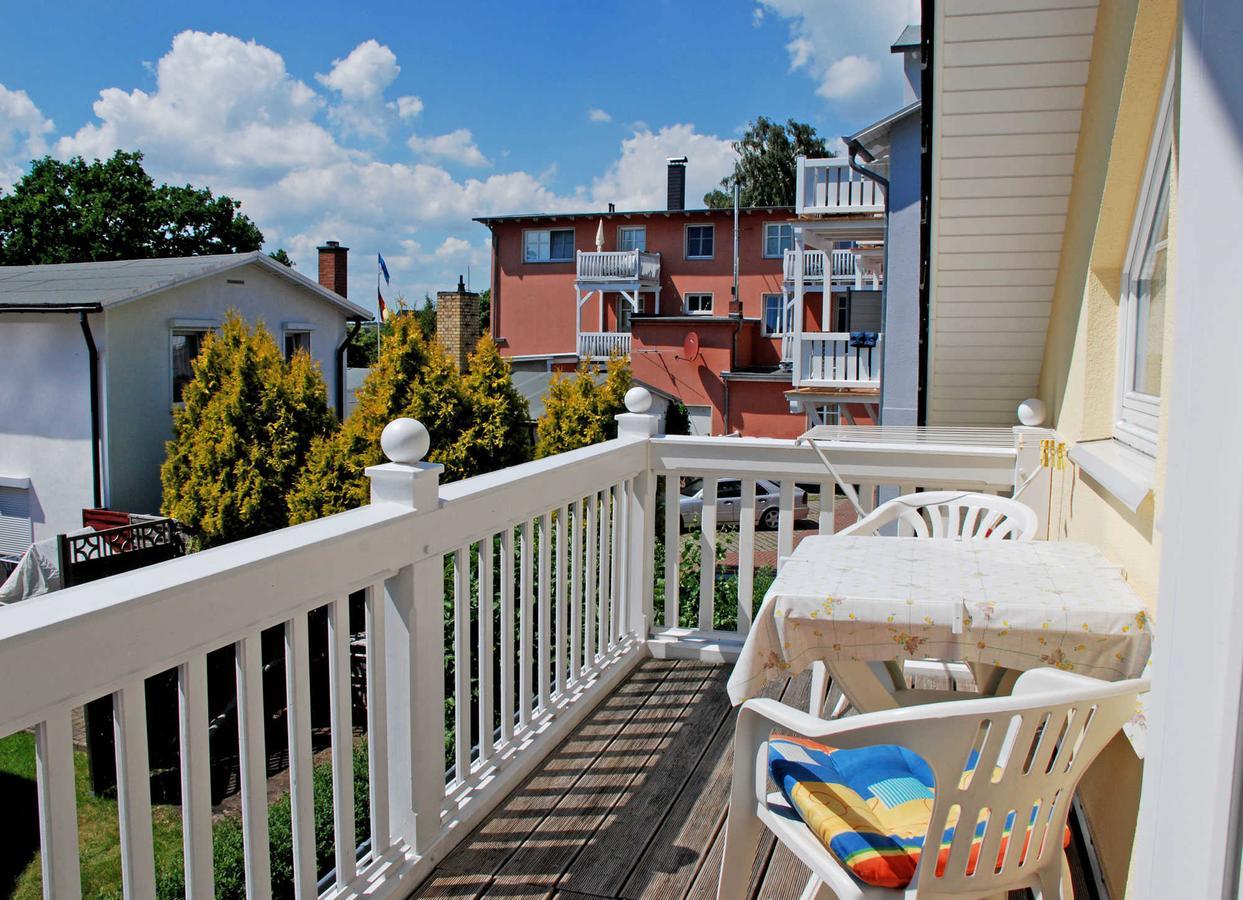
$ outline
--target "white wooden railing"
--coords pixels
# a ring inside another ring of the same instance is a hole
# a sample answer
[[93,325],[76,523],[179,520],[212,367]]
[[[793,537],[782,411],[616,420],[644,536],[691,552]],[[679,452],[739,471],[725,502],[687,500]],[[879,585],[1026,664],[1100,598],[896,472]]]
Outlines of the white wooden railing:
[[796,173],[796,211],[798,215],[815,214],[884,212],[884,190],[874,181],[866,178],[849,167],[849,161],[841,157],[818,159],[798,157]]
[[[853,251],[844,249],[834,250],[829,253],[820,250],[804,249],[804,281],[808,283],[822,283],[825,277],[826,265],[826,257],[831,258],[830,277],[836,281],[859,281],[859,270],[857,256]],[[783,279],[787,284],[794,283],[796,276],[796,250],[787,250],[784,255],[783,266]]]
[[801,364],[799,368],[799,386],[812,386],[837,388],[879,387],[882,367],[883,334],[877,334],[875,347],[852,347],[851,334],[847,332],[803,332],[800,339]]
[[636,250],[598,252],[576,251],[576,276],[579,281],[658,281],[660,276],[660,254]]
[[[266,896],[269,882],[265,720],[280,710],[265,709],[260,634],[279,628],[285,677],[296,893],[313,898],[322,869],[325,896],[404,897],[646,654],[733,658],[751,621],[756,557],[754,494],[757,477],[780,484],[775,565],[793,545],[795,482],[820,484],[819,531],[833,531],[835,492],[814,452],[785,440],[659,437],[646,390],[634,389],[613,441],[442,486],[439,466],[426,464],[427,432],[408,418],[387,427],[382,445],[391,462],[370,468],[371,503],[362,508],[0,609],[0,736],[33,728],[37,745],[40,841],[45,896],[79,896],[79,843],[71,721],[75,707],[105,696],[112,700],[124,896],[146,898],[156,894],[144,680],[172,668],[179,684],[180,768],[187,893],[191,898],[214,895],[206,655],[221,650],[233,659],[246,875],[250,896]],[[886,440],[881,429],[875,438],[841,443],[833,462],[870,506],[881,491],[946,488],[1007,492],[1034,465],[1035,441],[1024,451],[1002,439],[984,443]],[[326,608],[334,837],[334,859],[315,860],[309,631]],[[370,842],[360,855],[353,808],[351,643],[364,647]],[[681,591],[680,478],[704,477],[704,508],[690,539],[703,550],[697,591]],[[717,478],[742,478],[742,518],[727,589],[717,577]],[[717,606],[723,590],[737,594],[733,626],[719,629]],[[351,634],[350,603],[363,605],[365,626]],[[655,572],[657,544],[670,548]],[[664,521],[655,522],[658,498],[664,500]],[[658,581],[662,610],[654,616]]]
[[580,359],[597,360],[606,360],[615,354],[626,356],[631,352],[631,334],[627,332],[598,332],[594,333],[580,333],[578,341],[578,355]]

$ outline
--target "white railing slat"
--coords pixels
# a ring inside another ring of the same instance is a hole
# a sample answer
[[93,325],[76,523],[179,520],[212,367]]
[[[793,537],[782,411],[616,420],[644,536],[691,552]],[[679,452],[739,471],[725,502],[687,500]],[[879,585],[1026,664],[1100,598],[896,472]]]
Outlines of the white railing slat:
[[665,627],[679,627],[679,583],[680,529],[680,479],[676,474],[664,475],[665,497],[665,519],[664,526],[665,544],[664,621]]
[[333,816],[334,824],[336,879],[338,885],[348,885],[355,878],[356,858],[353,758],[352,683],[348,596],[331,601],[328,610],[328,633]]
[[477,596],[478,616],[478,736],[479,751],[478,758],[480,767],[492,757],[495,722],[494,689],[494,636],[493,617],[495,605],[493,572],[494,558],[494,535],[489,534],[478,542],[478,592]]
[[539,520],[538,606],[537,631],[538,657],[537,676],[538,706],[541,712],[548,712],[551,694],[550,601],[550,578],[552,530],[550,513],[546,512]]
[[532,673],[533,653],[532,640],[534,608],[532,591],[533,583],[532,567],[533,557],[533,542],[532,523],[529,519],[522,522],[520,534],[519,642],[518,660],[519,670],[519,724],[522,729],[529,727],[532,720]]
[[79,900],[81,896],[80,863],[76,800],[76,784],[72,735],[71,712],[67,707],[51,711],[46,720],[36,726],[36,768],[38,792],[42,883],[44,898]]
[[515,587],[513,527],[506,527],[501,534],[501,558],[500,673],[500,737],[503,744],[511,743],[514,733],[515,711],[515,690],[514,591]]
[[565,694],[567,683],[567,643],[569,639],[569,631],[567,619],[567,588],[568,582],[567,523],[569,516],[569,505],[557,509],[555,532],[556,561],[555,604],[555,690],[558,695]]
[[599,513],[598,494],[594,493],[586,499],[586,559],[584,577],[585,616],[584,621],[584,654],[583,669],[593,669],[595,660],[594,639],[598,590],[598,570],[597,557],[598,535],[597,517]]
[[778,569],[782,568],[782,561],[793,553],[793,533],[794,529],[793,500],[794,482],[790,478],[780,481],[779,490],[779,507],[777,553]]
[[822,481],[819,488],[820,506],[818,518],[818,534],[833,534],[836,530],[835,522],[836,484],[831,481]]
[[612,537],[612,546],[613,570],[611,576],[611,590],[612,598],[609,641],[611,647],[616,645],[619,639],[623,612],[623,604],[627,596],[626,561],[630,558],[628,552],[628,521],[630,480],[617,484],[614,488],[614,527]]
[[597,622],[597,654],[603,656],[608,646],[610,607],[612,596],[611,565],[612,557],[612,527],[613,506],[611,489],[607,489],[600,493],[599,534],[598,599]]
[[256,898],[267,898],[271,895],[265,726],[261,635],[256,631],[234,644],[239,742],[239,769],[242,809],[244,867],[248,896]]
[[714,629],[715,555],[717,512],[717,480],[712,478],[704,478],[702,494],[700,549],[700,574],[699,627],[704,630]]
[[155,896],[154,850],[151,812],[150,771],[148,755],[145,681],[138,679],[112,695],[117,782],[118,817],[123,893],[128,898]]
[[307,616],[303,613],[296,615],[284,624],[288,747],[293,849],[293,871],[295,895],[301,899],[317,896],[317,875],[313,797],[308,630]]
[[752,617],[754,584],[754,553],[756,518],[756,479],[744,479],[741,483],[741,492],[739,514],[739,536],[737,554],[738,573],[737,577],[738,593],[738,608],[737,615],[738,631],[745,635],[750,629]]
[[570,629],[570,682],[577,683],[581,675],[582,645],[581,647],[583,592],[583,569],[582,564],[584,525],[582,500],[576,500],[570,506],[573,516],[568,524],[571,532],[570,605],[569,621]]
[[454,657],[455,775],[459,783],[466,780],[470,774],[472,741],[471,736],[471,689],[470,616],[470,545],[458,549],[454,555],[453,582],[454,619],[453,624]]
[[214,897],[212,838],[212,822],[206,657],[200,653],[178,667],[180,770],[186,897],[190,900]]
[[385,655],[385,594],[383,582],[377,582],[368,587],[366,602],[366,679],[368,762],[371,835],[371,853],[373,859],[383,854],[390,846],[390,811],[388,781],[388,718],[387,675]]

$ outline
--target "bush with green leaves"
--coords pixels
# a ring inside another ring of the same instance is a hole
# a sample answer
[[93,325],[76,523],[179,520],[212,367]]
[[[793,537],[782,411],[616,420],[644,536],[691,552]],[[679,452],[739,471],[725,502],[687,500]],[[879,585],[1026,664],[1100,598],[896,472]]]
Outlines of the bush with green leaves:
[[290,524],[285,498],[302,471],[313,443],[331,433],[336,422],[328,403],[327,388],[318,366],[304,350],[287,361],[263,323],[251,327],[234,311],[230,311],[219,333],[209,333],[192,365],[193,377],[183,388],[183,405],[173,413],[173,433],[160,474],[163,490],[163,512],[188,526],[204,547],[217,545],[271,531]]
[[624,398],[633,383],[628,358],[614,355],[609,361],[603,383],[597,383],[599,370],[583,362],[572,376],[562,373],[554,374],[544,399],[546,409],[537,424],[536,457],[541,458],[601,442],[617,436],[616,415],[625,412]]

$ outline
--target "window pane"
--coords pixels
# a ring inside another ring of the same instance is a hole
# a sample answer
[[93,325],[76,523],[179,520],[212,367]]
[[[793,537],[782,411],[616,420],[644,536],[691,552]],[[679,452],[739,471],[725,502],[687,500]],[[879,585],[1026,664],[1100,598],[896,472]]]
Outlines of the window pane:
[[285,334],[285,358],[289,360],[301,349],[310,352],[310,334],[307,332],[289,332]]
[[573,258],[574,252],[574,232],[570,230],[559,230],[551,232],[550,240],[550,259],[565,260]]
[[624,251],[635,250],[645,250],[645,228],[641,227],[622,227],[619,232],[619,249]]
[[687,230],[687,257],[711,257],[713,253],[713,226],[689,226]]
[[173,375],[172,398],[174,403],[182,402],[184,388],[193,378],[192,364],[201,349],[204,333],[200,332],[181,332],[172,334],[172,363]]
[[1136,290],[1136,312],[1134,374],[1132,387],[1136,392],[1159,397],[1162,372],[1162,354],[1164,334],[1168,219],[1168,169],[1163,181],[1152,231],[1144,255]]

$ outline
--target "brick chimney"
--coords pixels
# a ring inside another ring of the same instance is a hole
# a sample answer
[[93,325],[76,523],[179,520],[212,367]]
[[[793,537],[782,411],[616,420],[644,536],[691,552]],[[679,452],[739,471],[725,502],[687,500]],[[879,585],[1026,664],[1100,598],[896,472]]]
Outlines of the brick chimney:
[[436,304],[436,337],[448,351],[459,372],[465,371],[469,355],[473,352],[482,334],[480,319],[480,294],[466,290],[463,279],[459,275],[459,283],[455,291],[438,292]]
[[667,157],[667,211],[679,211],[685,209],[685,190],[687,157]]
[[331,240],[318,248],[318,281],[325,288],[336,293],[342,297],[347,297],[347,274],[348,270],[347,257],[349,248],[340,246],[339,241]]

